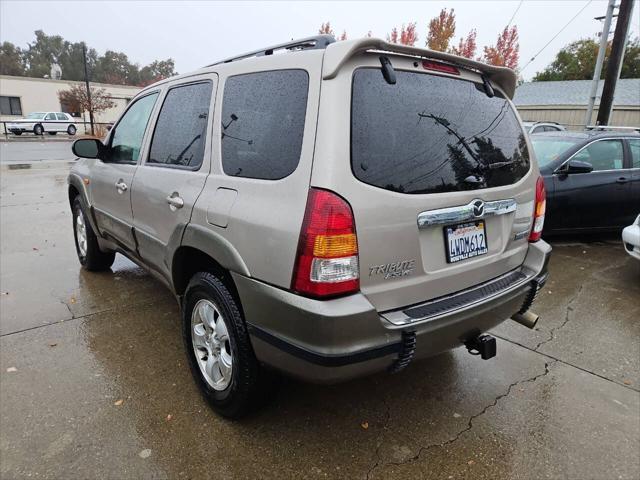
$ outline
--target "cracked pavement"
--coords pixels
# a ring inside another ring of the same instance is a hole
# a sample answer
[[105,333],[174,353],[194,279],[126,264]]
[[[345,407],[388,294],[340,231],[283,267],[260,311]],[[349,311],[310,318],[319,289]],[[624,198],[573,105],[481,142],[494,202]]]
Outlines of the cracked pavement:
[[534,331],[508,321],[490,332],[498,338],[498,356],[488,362],[469,355],[463,348],[417,363],[397,375],[383,374],[329,387],[284,380],[274,400],[263,411],[241,422],[224,421],[212,413],[199,395],[185,364],[177,305],[164,286],[124,258],[118,257],[111,273],[90,274],[81,270],[75,256],[65,182],[67,165],[0,171],[0,478],[105,479],[142,478],[328,478],[523,479],[556,478],[587,479],[640,479],[640,263],[627,256],[616,238],[581,243],[573,239],[555,240],[549,280],[533,307],[542,317]]

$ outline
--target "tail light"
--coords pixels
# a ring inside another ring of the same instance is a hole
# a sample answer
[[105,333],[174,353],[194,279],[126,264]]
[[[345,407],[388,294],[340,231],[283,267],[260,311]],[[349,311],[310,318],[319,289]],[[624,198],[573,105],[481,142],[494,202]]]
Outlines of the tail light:
[[309,192],[304,219],[301,230],[292,283],[292,290],[304,295],[319,298],[324,298],[353,293],[359,290],[359,273],[357,240],[353,215],[351,208],[347,202],[333,192],[311,188]]
[[535,204],[533,218],[533,226],[529,238],[529,242],[535,242],[540,240],[544,224],[546,205],[546,192],[543,178],[539,177],[536,184]]

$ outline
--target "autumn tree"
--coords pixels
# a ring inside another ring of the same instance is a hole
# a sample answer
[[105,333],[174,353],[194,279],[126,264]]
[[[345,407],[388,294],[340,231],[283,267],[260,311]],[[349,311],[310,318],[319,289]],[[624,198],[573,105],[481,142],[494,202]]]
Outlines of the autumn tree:
[[477,48],[476,37],[477,37],[477,33],[475,29],[472,29],[469,33],[466,38],[460,37],[460,39],[457,47],[455,46],[451,48],[450,53],[460,56],[472,59],[475,57]]
[[111,96],[107,94],[106,89],[100,88],[90,87],[91,101],[89,101],[85,85],[77,84],[70,87],[69,90],[58,91],[58,97],[61,105],[64,105],[67,111],[81,113],[87,111],[93,116],[113,107],[116,105]]
[[455,18],[454,9],[448,12],[447,9],[442,9],[439,15],[430,21],[426,44],[429,49],[444,52],[448,51],[449,47],[449,43],[455,32]]
[[410,46],[414,46],[418,39],[417,30],[417,23],[413,22],[405,26],[404,23],[401,27],[400,33],[395,26],[389,35],[387,35],[387,41],[393,43],[397,43]]
[[499,66],[505,66],[513,69],[517,68],[519,57],[519,47],[517,27],[514,26],[510,27],[506,27],[499,35],[495,46],[485,46],[483,61],[489,64]]
[[318,32],[319,34],[323,34],[334,35],[334,32],[329,21],[325,22],[327,23],[322,23],[322,24]]

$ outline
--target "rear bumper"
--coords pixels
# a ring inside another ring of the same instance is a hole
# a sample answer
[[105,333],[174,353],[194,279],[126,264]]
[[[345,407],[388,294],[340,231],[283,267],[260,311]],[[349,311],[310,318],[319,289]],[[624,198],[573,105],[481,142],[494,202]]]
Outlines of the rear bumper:
[[626,252],[631,256],[640,260],[640,214],[636,220],[633,224],[623,229],[622,236],[622,240],[624,244]]
[[[542,240],[531,245],[521,271],[527,275],[521,281],[502,291],[457,308],[441,310],[424,318],[417,318],[408,323],[394,323],[388,318],[399,318],[391,312],[379,314],[363,294],[324,301],[309,299],[240,275],[234,275],[256,356],[261,362],[290,375],[309,381],[324,383],[333,383],[391,368],[406,354],[407,342],[416,343],[412,359],[425,358],[456,347],[501,323],[530,303],[539,281],[546,279],[546,267],[551,247]],[[465,291],[459,295],[469,294]]]

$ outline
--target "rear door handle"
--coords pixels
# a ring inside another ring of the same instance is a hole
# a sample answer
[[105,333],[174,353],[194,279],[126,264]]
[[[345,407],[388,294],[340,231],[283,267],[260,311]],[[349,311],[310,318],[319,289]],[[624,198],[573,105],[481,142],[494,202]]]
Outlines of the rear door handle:
[[121,179],[119,181],[115,183],[115,186],[118,192],[118,193],[122,194],[128,190],[128,187],[126,183]]
[[616,181],[616,183],[621,184],[627,183],[629,181],[627,177],[619,177]]
[[166,197],[166,200],[169,205],[169,207],[171,211],[175,211],[183,207],[184,206],[184,202],[182,198],[180,197],[178,192],[173,192],[172,194]]

